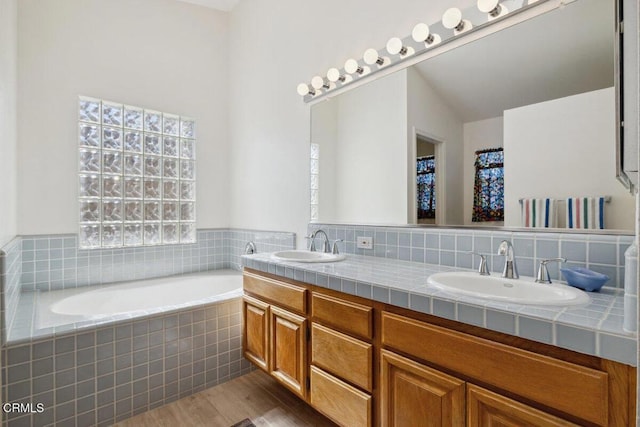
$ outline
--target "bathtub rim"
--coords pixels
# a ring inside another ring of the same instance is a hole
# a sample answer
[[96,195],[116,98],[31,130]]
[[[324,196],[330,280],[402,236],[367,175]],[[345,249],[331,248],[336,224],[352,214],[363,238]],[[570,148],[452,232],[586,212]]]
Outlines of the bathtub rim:
[[[241,298],[243,293],[242,285],[231,296],[223,300],[199,300],[194,303],[186,303],[146,310],[141,310],[131,313],[120,314],[95,320],[87,320],[70,323],[54,327],[35,329],[35,312],[33,315],[28,336],[21,334],[17,337],[12,336],[15,332],[13,324],[8,327],[5,341],[1,344],[5,348],[39,341],[71,334],[76,334],[90,331],[90,330],[121,323],[132,322],[148,317],[149,318],[177,313],[188,310],[202,308],[210,305],[221,304]],[[117,285],[135,282],[143,282],[161,279],[176,278],[191,276],[226,275],[242,276],[242,272],[234,269],[218,269],[168,276],[164,276],[140,280],[132,280],[124,282],[116,282],[97,286]],[[37,294],[42,291],[30,291],[19,294],[18,310],[22,305],[31,306],[34,310],[37,303]],[[31,299],[30,303],[25,301]]]

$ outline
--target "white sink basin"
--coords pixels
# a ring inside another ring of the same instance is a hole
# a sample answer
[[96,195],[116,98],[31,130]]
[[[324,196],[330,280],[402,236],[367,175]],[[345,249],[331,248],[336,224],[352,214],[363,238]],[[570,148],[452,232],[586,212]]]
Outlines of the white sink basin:
[[327,263],[345,260],[346,255],[342,254],[336,254],[319,252],[304,250],[286,250],[273,253],[270,257],[276,260],[283,261],[310,263]]
[[495,301],[509,302],[530,305],[546,305],[561,306],[587,304],[590,300],[585,292],[567,285],[554,283],[550,284],[535,283],[532,278],[507,279],[497,276],[482,276],[475,272],[448,272],[435,274],[429,277],[427,284],[447,292],[479,298],[489,299]]

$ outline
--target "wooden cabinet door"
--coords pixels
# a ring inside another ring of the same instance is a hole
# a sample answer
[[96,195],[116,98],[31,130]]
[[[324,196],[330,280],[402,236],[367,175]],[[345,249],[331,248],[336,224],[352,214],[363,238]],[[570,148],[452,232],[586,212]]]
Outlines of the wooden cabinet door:
[[577,426],[577,425],[551,415],[521,403],[474,385],[467,384],[467,398],[468,426],[471,427],[489,426],[494,427],[547,427],[570,426]]
[[382,350],[381,355],[381,425],[391,427],[414,427],[465,426],[465,382],[461,380],[438,371],[386,350]]
[[243,347],[245,357],[263,370],[269,372],[269,330],[268,326],[269,318],[269,305],[256,299],[244,295],[243,302],[243,318],[244,322]]
[[307,320],[303,317],[291,313],[271,305],[270,312],[270,336],[271,362],[270,373],[290,390],[302,398],[306,398],[306,384],[308,371],[306,346]]

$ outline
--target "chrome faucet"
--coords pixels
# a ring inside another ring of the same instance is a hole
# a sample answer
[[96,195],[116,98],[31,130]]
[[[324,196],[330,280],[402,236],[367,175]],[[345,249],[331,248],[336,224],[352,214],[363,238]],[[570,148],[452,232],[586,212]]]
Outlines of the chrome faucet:
[[503,272],[501,277],[505,278],[518,279],[519,277],[517,269],[514,250],[512,245],[508,240],[503,240],[500,244],[498,250],[498,255],[502,255],[505,256],[505,264]]
[[555,258],[553,259],[545,259],[540,261],[539,269],[538,270],[535,281],[537,283],[542,283],[551,284],[552,282],[546,265],[550,262],[567,262],[567,259],[563,258]]
[[247,254],[252,254],[257,253],[257,250],[254,242],[253,241],[249,241],[245,246],[244,253]]
[[327,253],[331,252],[329,240],[327,235],[325,231],[321,229],[319,229],[315,231],[309,236],[310,242],[309,247],[309,251],[316,251],[315,243],[315,239],[318,234],[322,234],[324,238],[323,247],[323,252]]
[[483,276],[487,276],[490,275],[489,268],[488,270],[486,255],[473,251],[468,251],[467,253],[472,255],[476,255],[480,257],[480,263],[478,269],[478,273]]

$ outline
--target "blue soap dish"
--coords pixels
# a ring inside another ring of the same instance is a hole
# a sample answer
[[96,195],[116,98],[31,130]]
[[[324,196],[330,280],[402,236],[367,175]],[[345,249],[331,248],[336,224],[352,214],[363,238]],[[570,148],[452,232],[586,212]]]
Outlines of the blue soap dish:
[[604,284],[609,280],[609,277],[603,274],[585,268],[577,267],[571,268],[561,268],[560,270],[567,281],[569,285],[591,292],[599,291]]

